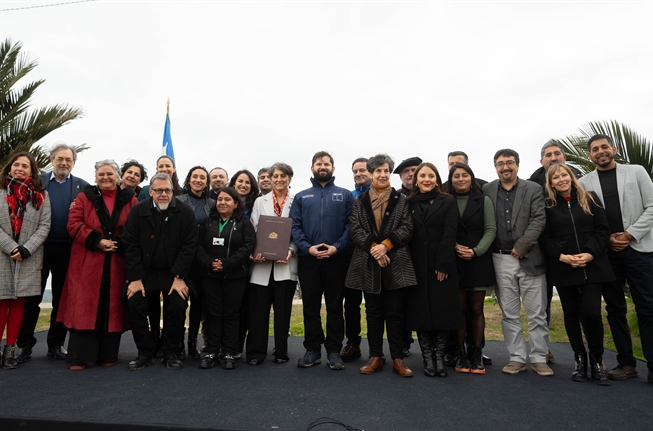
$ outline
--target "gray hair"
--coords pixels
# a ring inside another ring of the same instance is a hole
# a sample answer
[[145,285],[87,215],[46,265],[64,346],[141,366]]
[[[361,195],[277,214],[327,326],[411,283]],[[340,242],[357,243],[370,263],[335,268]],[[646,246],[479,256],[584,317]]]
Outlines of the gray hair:
[[384,153],[375,155],[367,160],[367,170],[372,174],[376,168],[382,165],[388,163],[390,172],[394,171],[394,162],[392,158],[388,155]]
[[547,141],[541,149],[541,159],[542,159],[544,155],[547,148],[554,146],[558,147],[563,154],[564,156],[564,148],[563,148],[561,143],[558,141],[554,139],[549,139],[551,140]]
[[95,170],[96,174],[97,172],[101,167],[105,166],[109,166],[113,168],[118,178],[120,178],[122,174],[120,169],[118,165],[114,160],[110,159],[105,159],[95,163]]
[[150,180],[150,186],[152,186],[155,180],[164,180],[169,182],[172,188],[173,184],[172,180],[167,174],[163,173],[157,173],[151,177]]
[[75,147],[69,145],[62,142],[55,144],[50,151],[49,155],[50,159],[54,159],[57,153],[62,150],[70,150],[72,153],[73,157],[73,161],[76,162],[77,158],[77,152]]
[[281,162],[277,162],[272,165],[268,170],[269,174],[272,175],[275,170],[279,170],[289,177],[292,178],[294,174],[293,170],[291,166],[285,163]]

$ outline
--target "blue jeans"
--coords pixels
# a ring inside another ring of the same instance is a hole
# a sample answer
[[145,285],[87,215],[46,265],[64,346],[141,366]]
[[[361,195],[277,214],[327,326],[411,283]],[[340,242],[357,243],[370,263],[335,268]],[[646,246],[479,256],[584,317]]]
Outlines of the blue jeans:
[[603,297],[606,303],[606,310],[608,314],[608,320],[618,353],[617,358],[619,365],[625,365],[636,366],[632,351],[632,342],[626,316],[627,308],[624,292],[625,281],[627,280],[637,314],[643,351],[649,370],[653,371],[653,252],[643,253],[628,247],[620,252],[608,252],[613,271],[616,278],[615,282],[605,284],[603,291]]

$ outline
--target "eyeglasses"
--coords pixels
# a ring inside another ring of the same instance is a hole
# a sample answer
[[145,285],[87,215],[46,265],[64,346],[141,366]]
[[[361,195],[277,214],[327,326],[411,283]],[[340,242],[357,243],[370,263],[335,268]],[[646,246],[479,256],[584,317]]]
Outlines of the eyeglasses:
[[167,194],[169,195],[173,193],[173,190],[169,188],[165,189],[151,189],[156,195]]
[[516,165],[516,162],[513,160],[509,160],[505,162],[499,162],[495,164],[495,167],[500,168],[504,168],[502,167],[507,166],[512,167]]

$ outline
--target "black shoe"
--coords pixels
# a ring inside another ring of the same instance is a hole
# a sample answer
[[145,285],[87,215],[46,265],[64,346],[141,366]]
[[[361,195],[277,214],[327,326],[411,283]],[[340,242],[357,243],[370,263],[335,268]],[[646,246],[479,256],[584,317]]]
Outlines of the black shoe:
[[200,364],[199,368],[204,369],[206,369],[213,368],[215,364],[218,360],[217,355],[214,353],[210,353],[206,355],[205,355]]
[[17,357],[18,364],[20,364],[24,363],[31,358],[32,352],[32,347],[30,346],[26,346],[22,348],[18,347],[17,349],[17,353],[16,357]]
[[233,357],[235,360],[239,360],[243,357],[242,356],[243,351],[241,351],[243,350],[239,351],[235,354],[234,353]]
[[228,370],[232,370],[236,368],[236,361],[233,355],[226,354],[222,360],[222,365],[223,369]]
[[16,347],[15,345],[5,345],[3,350],[2,359],[2,367],[5,369],[16,369],[18,364],[17,358],[15,357]]
[[154,358],[159,359],[163,358],[162,341],[160,337],[157,337],[157,340],[155,344],[155,348],[154,353],[155,351]]
[[588,365],[587,352],[580,352],[575,354],[575,368],[572,374],[572,381],[579,382],[585,382],[587,378],[587,371]]
[[449,352],[445,354],[444,359],[445,365],[449,367],[455,367],[457,361],[456,356],[454,352]]
[[[248,360],[248,364],[252,366],[257,366],[262,364],[262,362],[257,359],[253,359],[249,361]],[[277,363],[276,360],[275,358],[275,363]]]
[[153,362],[151,357],[143,355],[139,355],[139,356],[130,362],[129,362],[128,366],[128,370],[133,371],[140,370],[152,364]]
[[468,350],[470,358],[470,372],[473,374],[485,374],[485,368],[483,364],[482,358],[481,351],[480,347],[470,346]]
[[186,359],[186,354],[185,347],[183,339],[182,340],[177,350],[176,355],[178,359],[178,360],[182,360]]
[[603,386],[610,386],[610,381],[607,374],[602,365],[602,356],[595,357],[590,353],[590,360],[591,376],[594,383]]
[[482,355],[482,359],[483,365],[492,365],[493,363],[492,359],[488,356],[486,355]]
[[67,353],[66,349],[62,346],[61,346],[56,347],[51,349],[48,349],[47,356],[52,357],[56,358],[54,359],[65,360],[67,357]]
[[164,354],[164,356],[161,361],[161,363],[167,367],[169,369],[174,370],[178,370],[182,369],[183,365],[181,361],[179,360],[174,352],[169,352],[171,353]]

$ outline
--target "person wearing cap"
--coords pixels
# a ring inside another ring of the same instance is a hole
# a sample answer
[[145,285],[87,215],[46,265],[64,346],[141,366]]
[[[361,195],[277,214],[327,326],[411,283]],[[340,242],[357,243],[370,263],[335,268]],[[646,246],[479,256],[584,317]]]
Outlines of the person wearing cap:
[[402,186],[400,192],[406,196],[409,196],[412,190],[413,184],[413,175],[418,165],[422,164],[422,159],[416,156],[404,160],[397,166],[393,173],[399,175],[402,182]]

